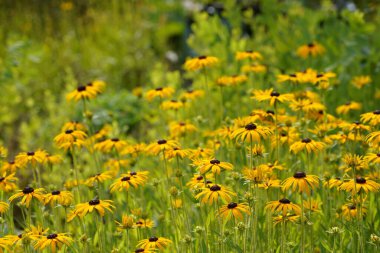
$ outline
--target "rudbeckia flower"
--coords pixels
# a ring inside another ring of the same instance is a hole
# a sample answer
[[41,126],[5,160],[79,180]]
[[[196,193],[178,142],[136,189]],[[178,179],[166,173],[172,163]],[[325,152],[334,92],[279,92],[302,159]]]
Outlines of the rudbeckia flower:
[[[342,207],[342,216],[348,221],[350,221],[357,218],[359,215],[359,211],[357,205],[354,203],[347,203],[349,204],[344,204]],[[367,212],[367,208],[363,205],[362,206],[362,216],[365,216]]]
[[181,99],[185,99],[186,101],[189,100],[195,100],[196,98],[203,97],[205,92],[202,90],[188,90],[184,92],[183,92],[180,97]]
[[136,221],[135,226],[139,228],[153,228],[155,224],[154,223],[152,220],[148,219],[138,219],[140,220]]
[[298,153],[301,151],[306,151],[307,153],[318,152],[324,149],[325,148],[325,144],[323,142],[319,142],[312,140],[309,138],[305,138],[300,141],[293,143],[290,147],[290,151],[296,154],[297,153]]
[[172,99],[173,100],[163,101],[160,106],[163,110],[172,110],[177,111],[181,108],[184,107],[184,103],[180,101]]
[[95,149],[105,153],[110,153],[108,152],[116,151],[119,153],[127,146],[127,142],[119,139],[120,138],[111,138],[113,139],[108,139],[99,143],[96,143],[94,146]]
[[267,70],[267,66],[261,64],[256,63],[249,65],[245,65],[241,67],[241,71],[244,73],[250,73],[248,72],[257,73],[265,73]]
[[370,163],[376,164],[380,164],[380,153],[368,153],[364,158]]
[[86,180],[85,180],[84,184],[85,184],[90,187],[93,187],[97,182],[97,184],[105,182],[107,180],[112,178],[114,174],[112,171],[104,171],[106,172],[98,173],[90,177]]
[[280,223],[285,223],[289,222],[294,223],[301,217],[298,215],[288,214],[284,215],[286,216],[280,215],[273,218],[273,222],[275,226],[279,224]]
[[94,89],[90,87],[85,85],[80,85],[82,86],[79,86],[73,91],[67,94],[66,99],[69,101],[73,100],[74,101],[84,100],[88,100],[96,97],[97,93],[98,92]]
[[76,146],[80,147],[84,145],[85,141],[84,141],[87,136],[85,132],[78,130],[66,130],[66,131],[57,135],[54,139],[54,141],[59,148],[63,148],[65,150],[71,149]]
[[198,163],[197,163],[200,174],[205,174],[210,171],[214,174],[221,174],[219,173],[223,170],[231,170],[233,169],[233,165],[230,163],[226,162],[222,162],[216,159],[213,159],[209,160],[203,160]]
[[158,88],[151,90],[147,91],[147,92],[145,95],[145,96],[148,101],[152,101],[154,98],[159,97],[162,99],[163,98],[169,97],[173,94],[175,90],[173,88],[169,87],[158,87]]
[[145,180],[140,177],[135,177],[130,174],[122,174],[121,177],[114,181],[114,182],[110,187],[110,192],[121,191],[124,189],[128,191],[131,186],[132,186],[137,189],[138,185],[144,185],[145,181]]
[[159,154],[161,151],[165,151],[170,150],[174,148],[179,146],[178,142],[173,140],[168,140],[162,139],[147,146],[145,150],[147,152],[152,154],[155,155]]
[[5,202],[0,201],[0,214],[3,214],[8,211],[9,207],[9,206],[10,205]]
[[55,190],[51,192],[45,195],[44,194],[43,200],[44,198],[44,205],[48,205],[49,204],[52,206],[58,204],[62,205],[63,206],[69,206],[73,201],[73,196],[71,192],[69,191],[63,191]]
[[249,214],[250,214],[249,207],[246,203],[239,203],[231,202],[231,203],[224,205],[218,210],[218,215],[220,216],[227,221],[231,219],[232,217],[237,220],[243,220],[243,216],[242,213]]
[[15,177],[15,173],[10,173],[12,174],[7,175],[7,172],[4,172],[0,178],[0,190],[5,192],[9,192],[15,190],[17,187],[18,186],[14,183],[19,180]]
[[303,58],[306,58],[310,56],[315,57],[319,55],[321,55],[325,52],[325,48],[320,44],[316,42],[313,42],[306,45],[303,45],[297,49],[297,55]]
[[239,128],[233,131],[232,136],[234,138],[240,139],[241,141],[250,142],[257,141],[255,142],[260,142],[261,140],[266,138],[272,134],[272,132],[268,127],[260,126],[251,122],[244,127]]
[[360,89],[366,85],[372,82],[371,77],[369,76],[357,76],[353,78],[351,82],[353,85],[359,89]]
[[355,110],[360,110],[362,107],[361,103],[353,102],[348,102],[343,105],[339,106],[336,108],[336,112],[339,114],[348,114],[350,111]]
[[375,192],[379,191],[380,187],[380,184],[379,184],[372,180],[366,179],[362,177],[358,177],[354,180],[354,178],[347,182],[344,182],[339,188],[340,190],[344,190],[354,195],[355,194],[363,192],[367,193],[370,192]]
[[117,229],[118,231],[122,231],[127,229],[131,229],[135,228],[134,220],[133,216],[129,216],[129,215],[124,214],[123,213],[121,222],[115,221],[116,225],[117,225]]
[[34,189],[34,188],[27,186],[22,190],[15,194],[10,197],[9,200],[11,202],[16,199],[22,197],[20,203],[28,208],[29,208],[30,204],[30,202],[34,199],[36,199],[42,203],[43,203],[44,199],[44,193],[43,195],[44,189],[42,188]]
[[371,126],[376,126],[380,124],[380,110],[375,110],[375,111],[362,114],[361,115],[360,117],[364,124],[368,122]]
[[283,191],[289,190],[289,189],[293,192],[299,191],[297,192],[302,193],[304,192],[308,195],[310,195],[311,191],[315,189],[319,184],[319,180],[317,176],[313,175],[308,175],[307,176],[305,172],[298,172],[294,173],[293,177],[288,178],[283,181],[282,186]]
[[187,60],[186,61],[184,65],[185,69],[189,71],[194,71],[208,67],[212,66],[218,63],[219,61],[219,59],[215,57],[211,56],[198,56],[198,57]]
[[254,89],[252,98],[260,102],[265,101],[269,101],[269,103],[272,107],[273,106],[277,103],[282,103],[293,100],[293,98],[294,98],[292,94],[281,94],[271,88],[272,89],[264,90],[255,90]]
[[255,60],[262,60],[263,58],[261,54],[259,52],[250,50],[245,50],[247,51],[240,51],[236,52],[235,57],[236,60],[242,60],[246,59]]
[[35,150],[37,151],[23,152],[21,153],[15,157],[15,162],[23,166],[30,164],[33,166],[35,166],[38,164],[42,164],[46,156],[46,151],[42,150]]
[[285,215],[289,212],[287,211],[293,211],[297,214],[300,214],[301,212],[301,207],[296,204],[291,203],[291,201],[285,198],[284,198],[277,201],[272,201],[268,202],[266,206],[265,205],[265,210],[269,210],[273,213],[274,212],[281,212],[283,216],[287,216]]
[[4,162],[1,168],[1,172],[13,173],[17,171],[18,169],[22,168],[22,166],[19,162],[13,161],[6,161],[8,162]]
[[137,247],[140,247],[145,249],[149,249],[156,250],[154,249],[164,250],[168,245],[172,243],[172,241],[166,238],[162,237],[157,237],[153,236],[147,239],[141,240],[140,240],[137,245]]
[[46,236],[42,237],[35,242],[34,247],[35,250],[43,250],[48,247],[50,248],[53,253],[54,253],[61,249],[63,245],[64,245],[68,246],[72,244],[74,240],[65,233],[54,233]]
[[218,86],[234,86],[241,83],[242,83],[248,80],[247,76],[243,75],[235,75],[231,76],[223,76],[217,79],[217,82],[216,82]]
[[235,193],[227,187],[220,185],[216,184],[214,185],[213,185],[208,188],[203,188],[201,192],[196,195],[195,198],[197,199],[201,198],[201,203],[206,203],[210,204],[210,205],[218,200],[218,198],[221,198],[221,200],[229,202],[231,201],[231,196],[236,196],[236,193]]
[[67,220],[68,222],[72,221],[75,217],[78,217],[83,218],[87,213],[91,213],[96,210],[97,212],[100,216],[104,216],[106,210],[112,213],[113,211],[114,206],[112,205],[113,201],[109,200],[105,200],[93,199],[88,202],[84,203],[81,203],[76,205],[74,210],[68,215]]

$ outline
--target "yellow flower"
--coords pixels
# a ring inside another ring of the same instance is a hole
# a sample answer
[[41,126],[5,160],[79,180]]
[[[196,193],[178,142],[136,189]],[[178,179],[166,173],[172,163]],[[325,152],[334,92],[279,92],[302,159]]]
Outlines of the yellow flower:
[[303,45],[297,49],[297,55],[303,58],[307,58],[310,56],[315,57],[319,55],[321,55],[325,52],[325,48],[320,44],[316,42],[313,42],[306,45]]
[[52,206],[56,204],[59,204],[63,206],[70,206],[73,201],[73,196],[71,192],[69,191],[62,191],[56,190],[43,196],[44,204],[44,205],[48,205],[49,204]]
[[132,174],[122,174],[121,177],[114,181],[114,182],[110,187],[110,192],[121,191],[124,189],[129,190],[130,186],[132,186],[137,189],[138,185],[144,185],[145,181],[145,178],[143,178],[131,175]]
[[361,170],[366,169],[368,168],[368,164],[366,158],[365,160],[363,156],[361,156],[354,154],[346,153],[343,158],[343,163],[344,161],[345,165],[351,169],[355,167],[356,170]]
[[336,112],[339,114],[347,114],[352,110],[360,110],[362,107],[361,103],[353,102],[348,102],[343,105],[337,107]]
[[133,229],[135,226],[134,222],[134,218],[123,213],[121,222],[115,221],[115,222],[117,225],[117,229],[118,231],[122,231],[126,229]]
[[296,100],[292,100],[289,106],[293,111],[302,111],[308,113],[315,111],[323,111],[325,110],[325,106],[322,104],[318,102],[313,102],[312,100],[308,99],[298,99]]
[[[191,189],[194,190],[202,188],[205,186],[205,183],[208,184],[212,182],[208,180],[210,179],[212,175],[211,174],[203,176],[199,174],[195,174],[191,179],[186,185],[187,186]],[[205,181],[206,179],[206,183]]]
[[376,131],[371,133],[366,136],[366,142],[371,143],[375,145],[379,144],[380,142],[380,131]]
[[242,83],[248,80],[247,76],[243,75],[234,75],[232,76],[223,76],[217,79],[217,84],[220,86],[234,86],[241,83]]
[[369,76],[357,76],[353,78],[351,82],[353,85],[359,89],[360,89],[366,85],[372,82],[371,77]]
[[339,188],[340,190],[344,190],[354,195],[355,194],[360,193],[364,191],[366,193],[371,192],[375,192],[379,191],[380,187],[380,184],[379,184],[372,180],[366,179],[362,177],[358,177],[354,180],[354,178],[347,182],[344,182]]
[[243,175],[246,180],[251,181],[255,183],[259,183],[263,182],[265,176],[265,172],[263,170],[264,167],[260,166],[258,166],[251,169],[252,168],[244,168],[242,172]]
[[265,65],[254,63],[255,64],[247,65],[243,65],[241,69],[242,72],[246,73],[250,72],[257,73],[265,73],[267,71],[267,67]]
[[23,166],[18,162],[14,161],[8,161],[4,163],[3,164],[1,168],[1,172],[13,173],[15,172]]
[[297,214],[300,214],[301,212],[301,207],[296,204],[291,203],[291,201],[285,198],[284,198],[277,201],[272,201],[268,202],[266,206],[265,205],[265,210],[269,210],[273,213],[274,212],[281,212],[283,216],[287,216],[285,215],[289,212],[287,211],[293,211]]
[[261,188],[266,189],[264,190],[269,190],[271,188],[277,188],[281,187],[281,181],[277,179],[268,179],[268,180],[261,182],[263,183],[258,184],[258,187]]
[[334,187],[338,187],[337,188],[344,182],[338,177],[334,177],[336,178],[332,178],[324,182],[323,186],[325,187],[329,187],[327,188],[331,189]]
[[61,249],[63,245],[67,245],[68,246],[72,244],[73,243],[73,239],[71,237],[67,236],[67,233],[55,233],[42,237],[35,242],[34,247],[35,250],[43,250],[48,247],[50,247],[51,251],[54,253]]
[[45,229],[40,225],[35,226],[31,225],[30,227],[26,228],[23,234],[23,237],[27,238],[31,240],[37,240],[46,235],[49,230],[49,228]]
[[239,220],[243,220],[243,216],[242,213],[250,214],[249,207],[246,203],[239,203],[231,202],[231,203],[224,205],[218,210],[218,215],[222,217],[224,219],[228,221],[229,220],[233,217],[235,219]]
[[15,194],[10,197],[9,200],[11,202],[17,198],[21,198],[22,196],[22,200],[20,202],[21,204],[26,206],[28,208],[32,199],[36,199],[42,203],[43,203],[44,199],[44,193],[43,195],[44,189],[42,188],[34,189],[34,188],[27,186],[22,190]]
[[105,153],[108,153],[114,151],[114,150],[118,152],[119,153],[127,146],[127,142],[119,139],[120,138],[111,138],[113,139],[108,139],[99,143],[96,143],[94,146],[95,149]]
[[218,63],[219,61],[219,59],[215,57],[211,56],[200,56],[198,57],[186,60],[185,64],[184,65],[185,69],[189,71],[194,71],[208,67],[212,66]]
[[380,164],[380,153],[370,153],[368,154],[364,157],[368,162],[376,164]]
[[136,227],[141,228],[150,228],[154,227],[154,222],[152,220],[148,219],[139,219],[135,224]]
[[213,155],[214,151],[212,149],[206,148],[202,148],[200,147],[194,150],[192,150],[192,156],[189,158],[193,159],[200,158],[204,158],[211,157]]
[[158,88],[151,90],[147,91],[147,92],[145,95],[145,96],[148,101],[152,101],[154,98],[159,97],[162,99],[163,98],[169,97],[173,94],[175,90],[171,87],[158,87]]
[[299,193],[303,193],[304,191],[308,196],[312,192],[310,191],[315,189],[319,184],[319,180],[317,176],[312,175],[308,175],[307,176],[305,172],[298,172],[294,173],[293,177],[288,178],[283,181],[282,186],[283,191],[285,191],[291,189],[293,192],[298,191]]
[[63,148],[65,150],[71,149],[76,146],[79,148],[80,147],[84,145],[85,141],[84,141],[87,136],[85,132],[78,130],[66,130],[66,131],[57,135],[54,139],[54,141],[59,148]]
[[173,100],[163,101],[160,106],[163,110],[172,110],[176,111],[183,107],[184,105],[184,103],[183,102],[172,99]]
[[21,166],[25,166],[29,164],[33,165],[31,166],[35,166],[38,164],[42,164],[45,159],[47,152],[42,150],[38,150],[34,152],[33,151],[27,152],[23,152],[16,156],[15,161],[17,163],[21,165]]
[[376,126],[380,124],[380,110],[375,110],[375,111],[362,114],[361,115],[360,117],[364,124],[368,122],[371,126]]
[[7,238],[0,238],[0,253],[7,252],[9,252],[11,244],[12,243],[8,240],[5,239]]
[[19,180],[15,177],[15,173],[10,173],[12,174],[7,175],[7,172],[4,172],[0,178],[0,190],[4,191],[5,192],[9,192],[15,190],[17,187],[18,186],[14,183]]
[[300,141],[293,143],[290,147],[290,151],[296,154],[296,153],[300,153],[298,152],[305,150],[307,153],[318,152],[324,149],[325,145],[323,142],[319,142],[312,140],[309,138],[305,138]]
[[63,162],[62,157],[60,155],[56,155],[46,154],[46,156],[43,162],[46,164],[50,165],[59,164]]
[[176,147],[172,149],[167,151],[166,157],[169,159],[171,159],[177,157],[181,158],[182,159],[191,155],[191,150],[183,149],[180,148],[180,147]]
[[255,141],[260,142],[261,140],[266,138],[272,134],[272,131],[267,127],[257,125],[253,123],[248,123],[245,127],[239,128],[233,131],[232,136],[234,138],[240,139],[241,141],[250,142]]
[[8,211],[9,207],[9,206],[10,205],[5,202],[0,201],[0,214],[3,214]]
[[113,201],[109,200],[105,200],[93,199],[95,200],[90,200],[89,202],[77,204],[74,210],[68,215],[67,219],[68,223],[76,217],[78,217],[82,218],[88,213],[92,213],[93,211],[97,211],[100,216],[104,216],[105,215],[105,211],[107,210],[112,213],[113,211],[114,206],[112,205]]
[[198,163],[197,163],[200,174],[204,174],[210,171],[210,169],[213,174],[221,174],[219,173],[223,170],[231,170],[233,169],[233,165],[230,163],[226,162],[222,162],[216,159],[212,159],[210,160],[203,160]]
[[62,128],[61,131],[64,132],[68,130],[77,130],[85,132],[87,131],[87,129],[85,125],[77,121],[72,121],[65,123]]
[[236,52],[235,57],[236,60],[242,60],[246,59],[255,60],[262,60],[263,58],[261,54],[259,52],[250,50],[245,50],[247,51],[240,51]]
[[219,196],[223,201],[231,202],[231,195],[236,197],[236,193],[235,193],[227,187],[221,185],[215,184],[208,188],[203,188],[202,191],[195,196],[196,199],[202,198],[200,203],[209,203],[210,205],[218,200]]
[[279,224],[280,223],[285,223],[289,222],[294,223],[298,220],[300,216],[298,215],[292,215],[286,214],[285,216],[281,215],[278,216],[273,218],[273,222],[275,226]]
[[[349,204],[344,204],[342,207],[342,216],[348,221],[350,221],[354,219],[358,219],[357,218],[359,214],[359,211],[356,204],[352,203],[347,203]],[[367,212],[367,208],[364,206],[362,206],[362,216],[366,216],[365,215]]]
[[75,101],[84,100],[88,100],[96,97],[97,93],[97,91],[91,87],[86,85],[82,85],[80,86],[79,86],[73,91],[67,94],[66,99],[69,101],[73,100]]
[[200,97],[203,97],[205,92],[202,90],[188,90],[184,92],[183,92],[180,97],[182,99],[189,100],[193,100]]
[[271,88],[272,89],[264,90],[265,91],[259,90],[255,90],[254,89],[252,98],[260,102],[268,100],[270,105],[273,106],[277,103],[282,103],[290,101],[294,98],[292,94],[281,94]]
[[147,146],[145,150],[149,153],[156,155],[160,153],[162,152],[160,151],[165,151],[170,150],[174,148],[179,146],[178,142],[177,142],[173,140],[169,140],[161,139],[156,142],[151,144]]
[[90,187],[92,187],[96,184],[102,183],[106,181],[107,180],[112,178],[114,173],[111,171],[104,171],[106,172],[99,173],[92,176],[85,181],[84,184]]
[[309,211],[315,212],[322,213],[321,208],[322,203],[319,201],[314,199],[310,199],[310,200],[305,201],[304,200],[303,205],[306,210],[311,210]]

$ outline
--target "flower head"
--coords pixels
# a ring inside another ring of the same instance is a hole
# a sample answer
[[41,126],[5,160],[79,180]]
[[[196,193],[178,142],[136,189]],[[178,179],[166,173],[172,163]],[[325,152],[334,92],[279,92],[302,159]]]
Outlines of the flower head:
[[308,195],[310,195],[311,191],[315,189],[319,184],[319,180],[317,176],[312,175],[308,175],[307,176],[305,172],[298,172],[294,173],[293,177],[288,178],[283,181],[282,186],[283,191],[285,191],[290,189],[294,192],[299,191],[297,192],[302,193],[304,192]]
[[218,215],[222,217],[222,218],[226,220],[230,220],[233,216],[233,218],[239,220],[243,220],[243,216],[242,213],[249,214],[250,214],[249,207],[246,203],[242,203],[230,202],[231,203],[222,206],[218,211]]
[[190,59],[186,61],[184,66],[186,70],[193,71],[194,71],[208,67],[212,66],[218,63],[219,61],[219,59],[215,57],[211,56],[198,56],[198,57]]

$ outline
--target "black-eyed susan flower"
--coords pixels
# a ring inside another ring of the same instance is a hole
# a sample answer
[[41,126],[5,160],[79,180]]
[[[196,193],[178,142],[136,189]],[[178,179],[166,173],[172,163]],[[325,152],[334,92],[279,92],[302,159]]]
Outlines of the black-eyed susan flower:
[[258,184],[258,187],[263,189],[268,190],[272,188],[280,188],[281,186],[281,181],[277,179],[268,179],[262,182],[263,183]]
[[290,102],[289,106],[292,110],[296,112],[301,111],[307,113],[309,113],[319,111],[323,111],[326,109],[324,105],[318,102],[310,100],[311,99],[295,99]]
[[350,111],[355,110],[360,110],[362,107],[361,103],[356,102],[352,101],[350,101],[336,108],[336,112],[339,114],[348,114]]
[[371,125],[372,126],[376,126],[380,124],[380,110],[374,110],[373,112],[369,112],[367,113],[361,114],[360,118],[362,119],[360,120],[364,122],[362,123],[367,123]]
[[8,240],[4,238],[0,238],[0,253],[7,252],[9,251],[11,246],[11,242]]
[[90,177],[86,180],[85,180],[84,184],[85,184],[90,187],[94,186],[96,184],[102,183],[112,178],[114,174],[112,171],[104,171],[106,172],[98,173]]
[[189,100],[195,100],[197,98],[203,97],[205,92],[202,90],[188,90],[184,92],[180,95],[180,98],[186,100],[186,101]]
[[174,148],[179,146],[179,144],[178,142],[173,140],[169,140],[161,139],[156,142],[152,143],[145,148],[146,152],[156,155],[160,153],[165,150],[165,151],[170,150]]
[[334,177],[336,178],[331,178],[327,180],[323,183],[323,186],[328,188],[331,189],[335,187],[336,188],[337,188],[344,182],[338,177]]
[[65,150],[71,149],[74,147],[78,147],[78,148],[84,145],[85,144],[85,140],[87,136],[85,132],[78,130],[73,130],[69,129],[64,132],[57,135],[54,139],[54,141],[59,148],[63,148]]
[[[359,214],[358,206],[354,203],[346,203],[348,204],[344,204],[341,209],[342,211],[341,215],[342,215],[345,220],[350,221],[358,218]],[[365,216],[367,212],[367,206],[366,208],[363,204],[361,207],[362,216]]]
[[3,214],[8,211],[9,207],[9,204],[5,202],[0,201],[0,214]]
[[322,213],[321,208],[322,202],[321,202],[318,200],[314,199],[310,199],[310,200],[305,201],[304,200],[303,205],[306,210],[310,210],[312,212]]
[[168,159],[177,158],[177,157],[182,159],[186,157],[190,157],[191,155],[191,150],[187,149],[181,149],[180,147],[176,147],[174,148],[170,150],[168,150],[167,154],[166,152],[166,156]]
[[236,60],[240,60],[249,59],[254,61],[257,60],[262,60],[263,57],[262,56],[259,52],[250,50],[245,50],[247,51],[240,51],[236,52],[235,57]]
[[5,192],[9,192],[15,190],[17,187],[18,186],[14,183],[19,180],[15,177],[15,173],[10,173],[12,174],[7,175],[7,172],[4,172],[0,178],[0,190],[4,191]]
[[98,94],[99,94],[103,93],[106,87],[106,83],[104,81],[100,80],[95,80],[93,81],[92,81],[86,84],[86,86],[90,89],[94,91]]
[[34,247],[35,250],[43,250],[46,248],[50,248],[53,253],[54,253],[61,249],[63,245],[64,245],[68,246],[72,244],[74,240],[70,237],[69,237],[67,233],[54,233],[40,238],[35,242]]
[[65,123],[62,128],[61,131],[64,132],[68,130],[79,130],[85,132],[87,131],[87,127],[82,123],[77,121],[70,121],[66,123]]
[[342,160],[349,169],[355,168],[356,170],[360,170],[367,169],[368,167],[368,163],[366,159],[363,158],[365,157],[355,154],[348,153],[344,155]]
[[105,200],[93,199],[88,202],[77,204],[72,212],[68,215],[67,220],[68,222],[72,221],[75,217],[83,218],[87,213],[92,213],[93,211],[97,211],[97,212],[100,216],[104,216],[107,210],[108,211],[112,213],[113,211],[114,206],[112,205],[113,201],[109,200]]
[[140,185],[142,185],[145,183],[145,179],[144,179],[140,177],[135,177],[130,174],[122,174],[120,178],[116,179],[112,185],[110,187],[110,192],[121,191],[124,189],[128,191],[131,186],[135,188],[136,188]]
[[313,175],[308,175],[307,176],[305,172],[295,172],[293,176],[288,178],[283,181],[282,186],[283,191],[289,190],[290,189],[294,192],[304,193],[304,192],[308,195],[310,195],[311,191],[315,189],[319,184],[319,179],[317,176]]
[[56,155],[46,154],[46,156],[43,162],[48,165],[51,166],[53,165],[62,163],[63,161],[62,157],[60,155]]
[[155,252],[149,249],[139,248],[138,248],[133,252],[138,253],[153,253]]
[[155,250],[153,249],[163,250],[169,246],[172,242],[172,241],[166,238],[162,237],[157,237],[153,236],[149,238],[141,240],[138,242],[137,247],[140,247],[146,249],[150,249]]
[[234,75],[232,76],[223,76],[219,78],[218,78],[216,82],[218,86],[235,86],[239,84],[247,81],[248,77],[244,75]]
[[236,193],[235,193],[227,187],[221,185],[215,184],[207,188],[207,187],[202,189],[202,191],[195,196],[196,200],[201,198],[201,203],[207,203],[211,205],[212,203],[216,202],[219,198],[224,201],[229,202],[232,200],[231,196],[236,196]]
[[355,195],[355,194],[364,192],[366,193],[371,192],[375,192],[379,191],[380,187],[380,184],[379,184],[372,180],[366,179],[362,177],[357,177],[356,180],[352,179],[347,182],[342,183],[339,188],[340,190],[344,190],[351,193],[351,194]]
[[180,101],[172,99],[173,100],[163,101],[160,106],[163,110],[172,110],[176,111],[183,107],[184,107],[184,103]]
[[252,98],[260,102],[265,101],[269,101],[269,103],[272,107],[273,106],[277,103],[283,103],[289,101],[290,101],[294,98],[292,94],[281,94],[271,88],[272,89],[264,90],[255,90],[254,89]]
[[75,90],[71,92],[66,95],[66,99],[69,101],[73,101],[86,100],[92,99],[96,97],[98,93],[97,92],[96,90],[89,86],[85,85],[79,85]]
[[197,131],[197,130],[196,126],[190,123],[181,121],[182,122],[171,122],[169,125],[169,130],[171,134],[171,136],[176,137],[178,137],[187,134]]
[[239,139],[244,142],[251,142],[256,141],[254,142],[259,142],[262,140],[260,139],[265,139],[271,135],[272,133],[271,129],[267,127],[258,125],[253,123],[249,123],[243,127],[237,129],[233,131],[232,136],[234,138]]
[[190,158],[192,159],[207,158],[213,156],[214,152],[214,150],[209,148],[205,148],[199,147],[196,149],[192,150],[192,154]]
[[267,66],[262,64],[254,63],[250,65],[244,65],[241,67],[241,71],[245,73],[250,73],[248,72],[255,73],[263,73],[267,72]]
[[325,148],[325,144],[322,142],[315,141],[309,138],[305,138],[300,141],[298,141],[294,143],[290,146],[290,151],[296,154],[297,153],[298,153],[301,151],[305,151],[309,154],[314,152],[315,153],[316,153],[324,149]]
[[18,198],[22,198],[20,202],[21,204],[26,206],[27,208],[30,206],[30,202],[34,199],[36,199],[42,203],[43,203],[44,199],[44,189],[42,188],[35,189],[31,187],[27,186],[22,190],[15,194],[10,197],[9,200],[11,202],[16,199]]
[[189,71],[194,71],[208,67],[210,67],[218,63],[219,61],[220,60],[216,57],[212,56],[206,56],[202,55],[191,59],[186,60],[185,65],[184,63],[184,68]]
[[171,87],[159,87],[154,89],[153,89],[146,92],[145,96],[148,101],[152,101],[154,98],[158,97],[162,99],[163,98],[171,97],[175,90]]
[[153,221],[150,219],[142,219],[142,218],[137,221],[136,220],[135,226],[138,228],[153,228],[155,225],[154,221]]
[[4,172],[9,173],[10,173],[10,174],[15,172],[19,169],[22,168],[22,165],[19,163],[15,161],[6,161],[8,162],[4,162],[1,168],[1,172],[4,173]]
[[232,218],[236,219],[237,220],[243,220],[243,213],[248,214],[250,214],[249,207],[246,203],[241,203],[231,202],[231,203],[224,205],[218,210],[218,215],[222,217],[223,219],[228,221],[229,220]]
[[109,153],[110,152],[115,151],[120,153],[127,145],[127,142],[118,138],[112,138],[95,144],[94,147],[95,149],[105,153]]
[[15,162],[23,166],[30,164],[33,166],[35,166],[38,164],[42,164],[45,159],[47,152],[43,150],[37,150],[35,151],[23,152],[19,154],[15,157]]
[[297,55],[303,58],[307,58],[310,56],[315,57],[321,55],[325,52],[325,48],[320,44],[316,42],[311,42],[311,43],[304,45],[300,46],[297,50]]
[[376,164],[380,164],[380,153],[368,153],[364,158],[370,163]]
[[257,184],[263,182],[265,178],[265,171],[263,171],[263,167],[259,166],[252,168],[244,168],[242,172],[244,179]]
[[374,132],[373,132],[367,135],[365,139],[366,141],[366,142],[370,143],[374,145],[376,145],[380,143],[380,131],[376,131]]
[[49,228],[44,228],[39,224],[35,225],[37,226],[30,225],[32,226],[25,228],[23,235],[23,237],[33,240],[37,240],[43,236],[46,236],[49,230]]
[[284,216],[283,215],[279,215],[275,217],[273,217],[273,221],[274,225],[278,225],[278,224],[290,222],[293,223],[297,222],[300,217],[299,215],[289,214],[288,214]]
[[271,201],[266,204],[265,209],[266,210],[270,210],[272,213],[277,212],[281,212],[283,216],[287,216],[285,215],[289,212],[287,211],[294,211],[295,214],[300,214],[301,212],[301,208],[299,205],[295,204],[292,203],[289,199],[283,198],[277,201]]
[[128,216],[130,215],[123,214],[122,217],[121,222],[115,220],[116,226],[117,224],[117,229],[118,231],[122,231],[127,229],[131,229],[135,228],[134,220],[133,216]]
[[213,175],[209,174],[207,175],[195,174],[191,179],[186,185],[187,186],[191,189],[194,190],[199,189],[204,187],[206,180],[206,185],[207,183],[211,177]]
[[360,89],[366,85],[370,84],[372,81],[371,77],[369,76],[357,76],[353,78],[351,82],[356,88]]
[[226,162],[222,162],[216,159],[211,159],[207,160],[207,159],[199,162],[198,167],[200,174],[205,174],[210,171],[214,174],[221,174],[219,173],[223,170],[231,170],[233,169],[233,165],[230,163]]
[[69,191],[63,191],[55,190],[51,192],[46,194],[45,194],[43,199],[44,201],[45,206],[46,205],[50,204],[52,206],[58,204],[62,205],[63,206],[70,206],[73,201],[73,196],[71,192]]

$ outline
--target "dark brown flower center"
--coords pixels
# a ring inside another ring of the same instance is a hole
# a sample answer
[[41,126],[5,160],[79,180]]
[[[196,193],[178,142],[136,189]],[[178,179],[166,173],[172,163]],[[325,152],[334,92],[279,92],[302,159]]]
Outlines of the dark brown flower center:
[[202,180],[203,180],[203,176],[199,176],[195,179],[199,181]]
[[49,234],[47,237],[47,239],[54,239],[58,237],[58,235],[56,234]]
[[359,121],[354,121],[353,123],[357,125],[361,124],[360,123]]
[[374,113],[372,114],[379,115],[380,115],[380,110],[376,110],[372,112]]
[[120,140],[117,138],[112,138],[111,141],[114,142],[118,142]]
[[56,191],[52,191],[51,194],[54,195],[59,195],[60,193],[60,191],[58,190],[54,190]]
[[73,130],[69,129],[70,130],[66,130],[65,133],[66,134],[70,134],[74,132]]
[[137,175],[137,172],[130,172],[130,175],[133,176]]
[[100,200],[96,199],[92,200],[90,200],[89,203],[89,205],[96,205],[100,204]]
[[265,113],[274,115],[275,114],[274,111],[270,110],[265,111],[267,112]]
[[154,242],[158,241],[158,238],[154,236],[149,238],[149,242]]
[[15,163],[16,162],[12,161],[7,162],[12,165],[15,164]]
[[135,252],[136,253],[143,252],[146,250],[142,248],[138,248],[140,249],[136,249]]
[[354,204],[350,205],[348,205],[348,209],[353,210],[357,209],[356,208],[356,205]]
[[356,179],[356,183],[361,184],[365,184],[366,183],[366,179],[362,177],[357,177]]
[[165,144],[168,142],[166,140],[162,139],[163,140],[159,140],[156,142],[160,145]]
[[214,159],[210,161],[210,164],[216,165],[214,164],[220,164],[220,161],[216,159]]
[[5,177],[0,177],[0,182],[3,182],[5,179]]
[[31,187],[28,186],[24,188],[22,192],[24,193],[22,194],[29,194],[34,192],[34,189]]
[[254,51],[252,50],[246,50],[246,53],[252,53]]
[[296,78],[296,74],[290,74],[289,76],[294,78],[295,76]]
[[317,76],[315,77],[320,78],[324,76],[324,74],[323,74],[317,74]]
[[298,172],[294,173],[293,177],[296,178],[305,178],[306,177],[306,173],[304,172]]
[[311,141],[311,139],[309,138],[305,138],[300,141],[303,143],[310,143]]
[[237,207],[239,205],[237,203],[233,202],[232,202],[228,204],[227,207],[228,209],[232,209]]
[[181,126],[185,126],[187,124],[183,122],[180,122],[179,125]]
[[350,103],[352,102],[346,102],[345,105],[347,105],[347,106],[352,104]]
[[307,46],[310,48],[314,47],[316,45],[313,43],[309,43]]
[[203,55],[202,56],[198,56],[198,59],[201,60],[206,59],[208,57]]
[[164,89],[161,87],[159,87],[154,90],[158,91],[162,91]]
[[137,221],[136,224],[138,225],[142,225],[144,223],[141,221]]
[[80,92],[82,92],[86,90],[86,86],[79,86],[78,88],[77,86],[77,91]]
[[214,185],[210,187],[210,190],[213,191],[220,191],[221,189],[222,188],[218,185]]
[[127,176],[125,177],[124,177],[120,180],[123,181],[129,181],[130,179],[131,178]]
[[30,156],[34,156],[35,154],[35,152],[31,151],[32,152],[27,152],[27,155]]
[[270,95],[270,96],[275,97],[279,97],[280,95],[281,94],[276,91],[272,91]]
[[258,127],[253,123],[251,123],[245,126],[246,131],[247,130],[254,130]]
[[283,198],[279,200],[280,203],[285,204],[290,204],[291,202],[291,201],[285,198]]
[[377,157],[380,157],[380,153],[379,154],[378,152]]
[[207,180],[206,182],[207,184],[211,184],[213,182],[211,180]]
[[18,238],[22,239],[20,238],[22,238],[22,234],[18,234]]

